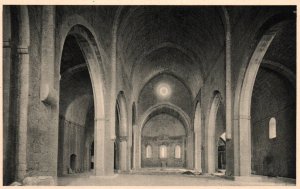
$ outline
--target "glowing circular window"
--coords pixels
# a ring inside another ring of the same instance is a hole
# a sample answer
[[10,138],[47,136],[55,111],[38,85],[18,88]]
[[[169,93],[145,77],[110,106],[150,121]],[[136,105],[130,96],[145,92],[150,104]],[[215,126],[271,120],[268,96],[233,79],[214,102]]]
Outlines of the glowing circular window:
[[169,85],[165,83],[161,83],[157,86],[156,91],[157,95],[161,98],[166,98],[170,97],[171,93],[171,89]]

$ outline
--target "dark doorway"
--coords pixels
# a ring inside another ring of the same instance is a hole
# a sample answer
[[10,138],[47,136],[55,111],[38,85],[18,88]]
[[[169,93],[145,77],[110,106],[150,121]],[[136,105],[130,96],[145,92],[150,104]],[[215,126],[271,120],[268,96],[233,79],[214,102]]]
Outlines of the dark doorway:
[[114,142],[114,170],[116,173],[119,169],[119,153],[118,142]]
[[218,145],[218,169],[224,169],[222,170],[226,169],[226,145],[225,141],[221,138],[219,138]]
[[70,168],[71,168],[73,172],[75,172],[76,166],[76,155],[74,154],[73,153],[70,157]]
[[93,141],[90,148],[91,159],[90,164],[90,169],[94,169],[94,141]]

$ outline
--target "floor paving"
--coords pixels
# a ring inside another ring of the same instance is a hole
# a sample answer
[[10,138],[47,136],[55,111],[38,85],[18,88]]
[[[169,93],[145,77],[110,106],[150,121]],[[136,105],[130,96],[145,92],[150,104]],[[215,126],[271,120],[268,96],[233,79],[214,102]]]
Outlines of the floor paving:
[[74,175],[70,176],[59,177],[57,183],[60,186],[295,186],[295,181],[288,179],[278,179],[274,178],[266,179],[249,179],[233,180],[227,179],[219,175],[185,175],[181,173],[175,172],[161,172],[154,174],[151,172],[144,172],[142,173],[128,173],[116,174],[112,176],[95,176],[87,174]]

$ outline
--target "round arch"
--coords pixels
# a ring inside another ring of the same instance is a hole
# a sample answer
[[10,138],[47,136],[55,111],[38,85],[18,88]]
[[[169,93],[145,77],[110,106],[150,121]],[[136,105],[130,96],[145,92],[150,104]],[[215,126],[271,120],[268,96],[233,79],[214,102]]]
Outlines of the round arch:
[[145,82],[140,85],[141,86],[143,86],[140,89],[136,89],[139,90],[133,95],[138,95],[136,96],[138,100],[139,103],[139,101],[140,95],[143,90],[147,85],[149,83],[156,78],[160,76],[165,75],[170,76],[176,79],[181,83],[183,84],[183,85],[187,90],[190,97],[193,97],[192,91],[189,85],[180,77],[175,73],[167,71],[162,71],[164,72],[153,73],[155,74],[150,75],[146,78]]
[[[149,108],[142,116],[139,120],[138,123],[139,128],[138,129],[138,133],[136,136],[137,145],[135,154],[137,163],[136,164],[137,168],[141,168],[141,160],[142,138],[141,136],[143,127],[147,121],[156,115],[159,115],[160,113],[167,112],[172,115],[176,115],[174,116],[179,119],[180,122],[184,125],[186,132],[187,147],[189,151],[193,152],[194,151],[193,146],[194,146],[193,141],[194,143],[193,136],[193,130],[192,128],[190,119],[188,115],[180,108],[173,104],[169,103],[159,103]],[[187,153],[186,156],[186,166],[191,169],[193,168],[194,154],[192,153]]]
[[184,124],[188,136],[190,131],[192,131],[191,122],[189,117],[182,109],[175,105],[170,103],[159,103],[161,104],[157,104],[151,107],[144,113],[142,117],[139,121],[140,128],[139,129],[140,133],[142,131],[143,127],[148,120],[153,116],[160,112],[164,112],[169,111],[176,113],[179,117],[177,118]]
[[234,153],[235,175],[243,176],[247,176],[251,175],[251,105],[252,93],[257,74],[262,62],[265,55],[270,45],[275,37],[280,25],[284,22],[294,19],[295,15],[285,14],[279,14],[272,17],[262,25],[256,36],[260,39],[252,55],[248,64],[241,70],[239,74],[238,81],[235,93],[234,106],[234,128],[236,128],[234,131],[235,140],[234,141]]
[[80,16],[75,16],[75,17],[64,20],[62,25],[59,29],[61,36],[60,40],[58,56],[59,62],[57,73],[60,73],[60,66],[63,47],[65,40],[68,35],[74,36],[82,52],[87,65],[88,71],[90,75],[92,86],[95,112],[94,117],[95,132],[94,136],[95,152],[94,159],[95,165],[95,175],[103,175],[105,168],[103,165],[105,165],[105,159],[102,154],[105,154],[104,146],[105,142],[105,130],[104,130],[106,122],[105,116],[104,95],[105,88],[104,83],[104,75],[103,64],[102,60],[103,52],[99,47],[94,34],[90,30],[91,26],[87,27],[81,24],[86,23]]

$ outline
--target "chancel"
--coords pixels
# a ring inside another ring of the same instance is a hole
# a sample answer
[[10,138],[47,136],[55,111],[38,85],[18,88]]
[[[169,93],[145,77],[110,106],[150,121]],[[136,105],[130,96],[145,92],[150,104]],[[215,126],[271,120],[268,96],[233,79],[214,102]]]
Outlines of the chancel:
[[62,6],[4,5],[3,11],[3,185],[136,185],[195,185],[295,185],[296,175],[296,6],[91,6]]

